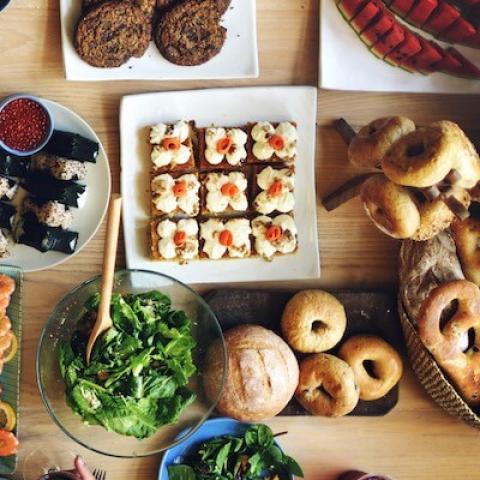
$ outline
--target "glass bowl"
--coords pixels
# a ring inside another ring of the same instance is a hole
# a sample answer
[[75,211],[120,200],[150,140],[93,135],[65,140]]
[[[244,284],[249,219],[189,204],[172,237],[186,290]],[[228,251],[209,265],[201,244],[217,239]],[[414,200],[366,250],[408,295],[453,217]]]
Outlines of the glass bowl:
[[[96,276],[77,287],[69,293],[58,303],[42,331],[38,345],[36,364],[37,380],[41,396],[47,410],[51,417],[66,434],[81,445],[95,452],[110,456],[127,458],[147,456],[157,454],[182,442],[195,432],[205,421],[216,406],[216,401],[210,401],[205,398],[202,381],[202,375],[204,356],[209,345],[216,340],[221,340],[223,347],[223,380],[226,373],[226,350],[220,326],[214,314],[201,296],[187,286],[168,276],[153,272],[138,270],[116,271],[113,291],[117,293],[140,293],[152,290],[157,290],[169,296],[172,302],[172,308],[176,310],[184,310],[193,322],[192,333],[197,343],[194,353],[194,361],[198,371],[191,379],[188,387],[197,394],[196,400],[186,408],[176,423],[162,427],[152,437],[141,440],[106,431],[102,426],[87,425],[66,403],[65,384],[60,372],[58,358],[59,344],[70,340],[79,320],[85,312],[84,305],[88,298],[99,291],[100,277]],[[217,400],[221,393],[223,383],[219,388]]]

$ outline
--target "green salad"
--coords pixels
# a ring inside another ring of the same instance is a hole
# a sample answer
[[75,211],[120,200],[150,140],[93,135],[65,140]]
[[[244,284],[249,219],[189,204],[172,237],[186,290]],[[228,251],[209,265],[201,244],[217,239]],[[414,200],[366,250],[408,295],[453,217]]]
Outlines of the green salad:
[[152,436],[160,427],[175,422],[188,405],[194,401],[196,395],[187,388],[190,377],[197,371],[191,356],[196,344],[192,334],[192,323],[184,311],[172,310],[169,297],[157,291],[133,295],[113,294],[111,308],[113,327],[97,340],[91,358],[90,366],[86,367],[85,358],[86,344],[95,320],[100,297],[96,294],[86,302],[85,311],[71,340],[62,344],[59,351],[59,362],[61,373],[65,381],[67,403],[88,424],[101,425],[109,431],[142,439]]
[[271,429],[265,425],[252,425],[246,431],[242,437],[230,436],[222,436],[199,444],[196,448],[185,460],[183,464],[173,465],[168,468],[168,480],[289,480],[293,474],[303,478],[303,471],[294,459],[284,454],[274,441],[274,436]]

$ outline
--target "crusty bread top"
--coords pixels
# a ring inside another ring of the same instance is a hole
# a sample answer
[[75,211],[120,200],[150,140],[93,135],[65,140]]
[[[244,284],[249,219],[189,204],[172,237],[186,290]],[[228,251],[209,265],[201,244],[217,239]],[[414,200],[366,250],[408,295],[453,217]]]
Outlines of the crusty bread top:
[[[292,397],[298,384],[299,370],[298,363],[292,351],[282,339],[271,331],[256,325],[242,325],[226,332],[225,337],[228,355],[228,366],[226,382],[217,408],[221,413],[243,421],[257,421],[275,416],[285,407]],[[208,350],[204,380],[205,391],[208,397],[213,398],[218,390],[218,386],[221,381],[223,359],[221,345],[217,342]]]
[[400,283],[399,290],[404,307],[410,320],[415,324],[420,307],[425,299],[433,289],[444,283],[465,278],[456,251],[455,244],[450,234],[444,231],[430,240],[422,242],[408,240],[403,242],[400,253],[399,278]]

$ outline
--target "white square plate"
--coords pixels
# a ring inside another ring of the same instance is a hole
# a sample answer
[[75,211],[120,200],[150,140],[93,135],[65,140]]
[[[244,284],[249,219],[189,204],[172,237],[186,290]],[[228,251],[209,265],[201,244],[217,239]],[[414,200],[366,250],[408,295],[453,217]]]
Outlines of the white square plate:
[[[317,92],[313,87],[256,87],[248,88],[218,89],[157,93],[127,96],[122,99],[120,115],[121,150],[121,187],[123,199],[123,219],[127,264],[128,268],[152,270],[170,275],[186,283],[223,283],[247,281],[286,280],[313,278],[319,277],[320,271],[317,231],[315,181],[315,152]],[[245,124],[250,121],[267,120],[274,121],[293,120],[298,123],[299,142],[296,169],[296,197],[295,218],[299,232],[299,248],[295,254],[275,257],[271,263],[260,258],[213,260],[198,260],[185,265],[169,262],[154,261],[149,258],[149,246],[150,196],[149,192],[150,148],[148,141],[149,127],[159,122],[173,122],[179,119],[195,120],[200,128],[213,124],[221,126],[233,126]]]
[[256,24],[256,0],[232,0],[232,4],[225,15],[222,23],[227,29],[227,39],[221,52],[211,60],[203,65],[190,67],[180,66],[171,63],[162,57],[153,41],[143,57],[130,59],[127,63],[117,68],[96,68],[85,63],[77,54],[74,48],[73,39],[75,25],[80,15],[81,5],[81,0],[60,0],[60,8],[62,45],[65,73],[67,80],[86,81],[113,80],[168,80],[255,78],[259,76]]
[[[412,74],[399,68],[393,67],[373,55],[362,42],[354,30],[350,27],[337,8],[334,0],[321,0],[320,31],[320,87],[330,89],[365,91],[384,91],[399,92],[472,94],[480,92],[480,81],[459,78],[440,73],[435,73],[428,75]],[[455,46],[467,59],[480,66],[480,50],[456,45]],[[432,39],[431,35],[419,30],[415,30],[426,38]]]

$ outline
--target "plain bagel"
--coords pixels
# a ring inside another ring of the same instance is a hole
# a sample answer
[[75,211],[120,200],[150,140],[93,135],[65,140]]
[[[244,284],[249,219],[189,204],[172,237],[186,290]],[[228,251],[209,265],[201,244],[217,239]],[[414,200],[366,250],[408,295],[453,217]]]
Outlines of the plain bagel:
[[283,336],[293,349],[305,353],[319,353],[333,348],[341,339],[345,331],[347,321],[344,307],[333,295],[321,290],[305,290],[294,295],[287,304],[282,315],[281,325]]
[[[399,381],[403,372],[403,366],[401,358],[397,351],[384,340],[382,338],[370,335],[358,335],[349,338],[341,347],[338,355],[349,364],[353,369],[356,381],[359,387],[360,395],[360,399],[368,401],[379,399],[386,395]],[[371,366],[370,370],[367,365]]]
[[412,237],[419,228],[421,223],[420,213],[415,199],[412,193],[408,191],[405,187],[400,186],[387,179],[384,175],[378,174],[373,176],[366,180],[362,186],[360,196],[365,210],[367,214],[374,223],[381,231],[394,238],[403,239]]
[[368,167],[377,168],[388,150],[397,140],[416,129],[413,121],[405,117],[399,116],[395,116],[376,119],[365,126],[361,128],[350,144],[348,150],[348,156],[351,163],[359,167]]
[[455,168],[462,178],[456,184],[464,188],[472,188],[480,180],[480,167],[478,157],[472,145],[460,128],[455,123],[447,121],[439,121],[425,127],[421,127],[399,139],[389,150],[382,160],[382,170],[388,178],[399,185],[422,188],[439,184]]
[[315,354],[309,356],[300,363],[300,378],[296,393],[296,398],[305,409],[314,415],[334,417],[342,416],[351,412],[357,404],[359,399],[359,390],[356,384],[353,370],[346,362],[332,355],[326,354]]

